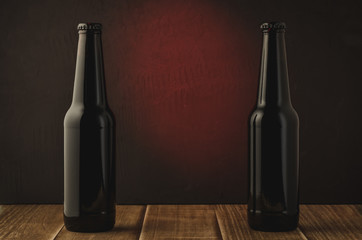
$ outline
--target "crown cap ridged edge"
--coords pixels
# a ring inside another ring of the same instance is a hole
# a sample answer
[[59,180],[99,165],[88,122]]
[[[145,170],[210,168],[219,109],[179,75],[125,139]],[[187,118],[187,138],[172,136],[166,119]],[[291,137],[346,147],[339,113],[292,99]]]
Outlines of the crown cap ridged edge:
[[102,24],[98,23],[79,23],[77,27],[78,32],[79,31],[84,30],[97,31],[101,31],[102,29]]
[[286,24],[283,22],[268,22],[261,24],[260,27],[264,33],[266,31],[268,32],[274,30],[282,30],[286,29]]

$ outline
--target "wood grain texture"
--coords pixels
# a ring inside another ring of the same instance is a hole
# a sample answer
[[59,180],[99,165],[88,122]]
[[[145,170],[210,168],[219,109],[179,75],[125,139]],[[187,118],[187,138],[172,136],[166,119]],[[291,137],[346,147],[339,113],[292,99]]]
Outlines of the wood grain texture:
[[146,206],[124,205],[116,207],[116,222],[115,226],[111,231],[98,233],[80,233],[70,232],[64,227],[57,237],[54,239],[61,240],[74,240],[78,239],[87,240],[105,239],[110,240],[124,239],[133,240],[139,239],[140,234],[146,208]]
[[223,240],[247,240],[256,239],[261,240],[265,239],[296,240],[303,240],[307,239],[302,232],[298,229],[288,232],[275,232],[277,233],[269,232],[264,232],[252,230],[248,225],[246,212],[248,207],[245,205],[217,205],[216,210],[216,215],[221,232]]
[[63,205],[0,205],[0,239],[9,239],[13,240],[20,239],[43,240],[54,239],[55,237],[63,226]]
[[140,239],[141,240],[164,239],[222,239],[217,222],[213,205],[148,205]]
[[354,206],[352,205],[302,205],[300,211],[300,228],[307,238],[313,240],[358,240],[362,239],[362,224],[361,205]]
[[362,239],[362,205],[301,205],[301,211],[299,228],[294,231],[273,233],[256,231],[250,229],[247,222],[246,205],[150,205],[146,206],[128,205],[117,206],[116,224],[113,230],[101,233],[76,233],[67,231],[63,224],[62,205],[0,205],[0,239],[13,240],[19,239],[44,240],[52,239],[63,240],[101,240],[105,239],[116,240],[127,239],[131,240],[136,239],[146,240],[159,239],[212,239],[235,240],[263,239],[314,240],[358,240]]

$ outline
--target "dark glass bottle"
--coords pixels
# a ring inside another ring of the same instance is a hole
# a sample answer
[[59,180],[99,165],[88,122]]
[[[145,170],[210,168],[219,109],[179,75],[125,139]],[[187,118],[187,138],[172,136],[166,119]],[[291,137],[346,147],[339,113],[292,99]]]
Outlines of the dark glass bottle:
[[102,24],[92,23],[83,23],[78,25],[79,38],[73,98],[72,103],[64,119],[64,220],[66,228],[71,231],[90,232],[106,231],[113,228],[115,221],[115,123],[113,115],[107,104],[105,86],[102,49],[101,34]]
[[299,123],[298,116],[291,103],[289,89],[286,52],[284,35],[286,26],[281,22],[262,23],[263,43],[259,81],[259,87],[257,104],[249,119],[249,185],[248,218],[249,225],[254,229],[265,231],[286,231],[295,229],[298,223],[299,213]]

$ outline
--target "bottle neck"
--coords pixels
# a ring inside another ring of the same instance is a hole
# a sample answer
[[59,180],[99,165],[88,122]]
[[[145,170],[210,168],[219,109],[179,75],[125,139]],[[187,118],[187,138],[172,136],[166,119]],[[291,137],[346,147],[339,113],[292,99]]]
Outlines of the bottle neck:
[[263,33],[263,43],[261,65],[259,81],[258,103],[256,104],[260,107],[271,106],[279,107],[289,105],[291,105],[289,90],[286,50],[285,40],[284,36],[285,34],[285,30],[274,30]]
[[77,56],[75,80],[73,96],[73,104],[82,104],[86,107],[98,106],[99,107],[106,107],[107,103],[105,90],[103,60],[101,36],[100,32],[83,32],[79,33],[78,50]]

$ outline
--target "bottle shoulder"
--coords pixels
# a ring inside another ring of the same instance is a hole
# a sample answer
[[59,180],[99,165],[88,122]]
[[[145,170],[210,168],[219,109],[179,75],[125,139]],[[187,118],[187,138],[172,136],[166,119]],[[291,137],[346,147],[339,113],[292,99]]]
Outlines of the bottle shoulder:
[[274,123],[279,125],[286,124],[294,124],[299,125],[299,118],[297,113],[295,109],[290,105],[289,106],[279,107],[263,107],[258,106],[254,109],[250,115],[249,120],[249,124],[259,126],[266,123]]
[[115,123],[114,116],[110,109],[107,107],[86,107],[82,104],[72,104],[65,116],[64,121],[64,127],[80,127],[82,124],[85,125],[103,127],[113,127]]

